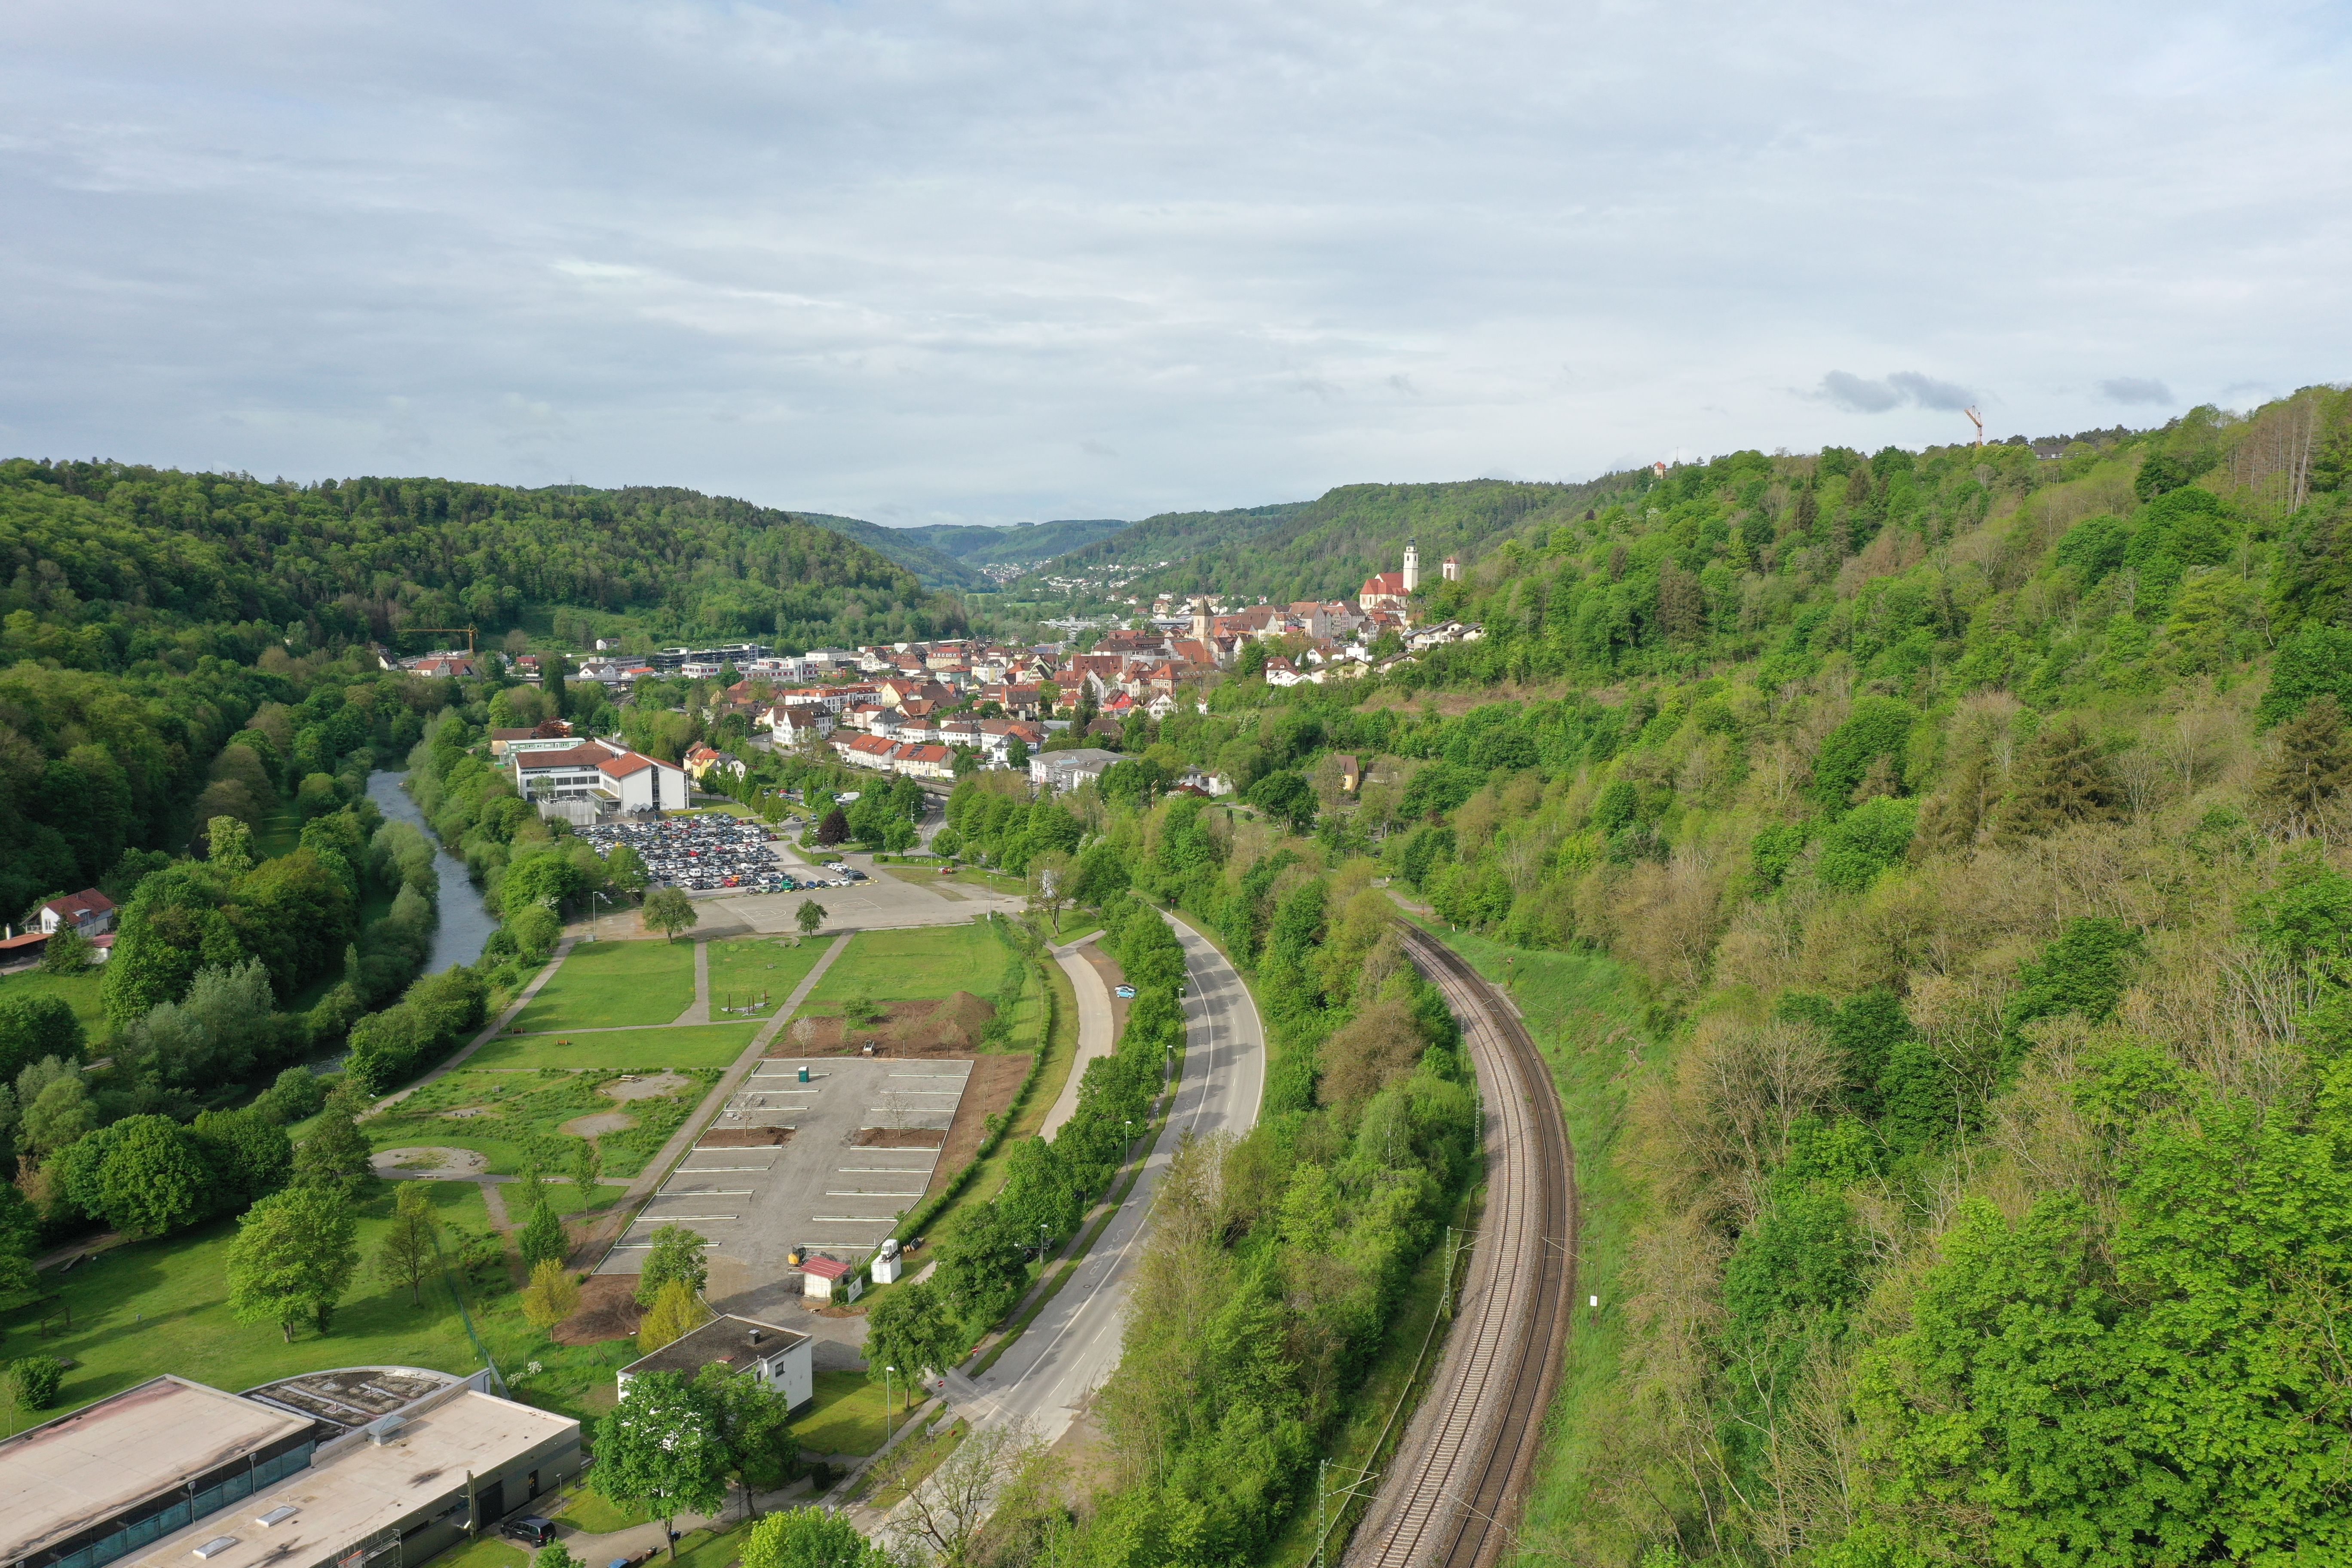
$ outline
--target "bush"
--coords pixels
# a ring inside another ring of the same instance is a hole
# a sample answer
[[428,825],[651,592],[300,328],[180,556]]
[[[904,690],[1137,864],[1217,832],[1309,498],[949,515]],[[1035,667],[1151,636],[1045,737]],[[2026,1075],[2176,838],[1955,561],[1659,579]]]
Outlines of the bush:
[[20,1400],[25,1407],[37,1410],[48,1408],[58,1403],[65,1370],[62,1363],[51,1356],[36,1355],[19,1359],[8,1363],[8,1371],[16,1378]]

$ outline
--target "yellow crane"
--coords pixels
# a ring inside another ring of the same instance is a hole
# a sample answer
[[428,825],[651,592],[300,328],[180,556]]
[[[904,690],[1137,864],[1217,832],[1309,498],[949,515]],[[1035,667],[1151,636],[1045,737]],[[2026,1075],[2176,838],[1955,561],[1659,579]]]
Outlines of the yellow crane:
[[1973,447],[1980,449],[1983,445],[1983,423],[1979,410],[1972,405],[1963,411],[1975,426],[1976,433]]

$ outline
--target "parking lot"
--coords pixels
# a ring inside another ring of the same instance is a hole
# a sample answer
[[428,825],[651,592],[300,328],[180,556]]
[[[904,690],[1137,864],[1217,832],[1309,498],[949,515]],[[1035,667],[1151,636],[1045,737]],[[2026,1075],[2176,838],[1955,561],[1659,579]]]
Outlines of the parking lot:
[[797,1275],[786,1257],[795,1247],[858,1263],[892,1233],[902,1212],[914,1206],[930,1182],[971,1069],[970,1060],[852,1058],[763,1058],[598,1269],[602,1273],[636,1274],[657,1226],[680,1223],[710,1239],[713,1296]]
[[580,829],[578,834],[604,855],[623,843],[635,849],[655,884],[700,890],[738,888],[772,892],[783,890],[787,877],[764,825],[723,814],[640,822],[601,823]]
[[[777,933],[795,929],[798,906],[812,897],[825,910],[825,931],[964,923],[993,910],[1019,910],[1022,900],[967,884],[944,884],[940,889],[910,883],[885,872],[840,886],[803,887],[798,891],[766,893],[756,889],[730,889],[711,898],[704,908],[702,931],[712,932],[731,930]],[[787,863],[788,877],[833,879],[824,868]],[[855,868],[866,856],[845,858]]]

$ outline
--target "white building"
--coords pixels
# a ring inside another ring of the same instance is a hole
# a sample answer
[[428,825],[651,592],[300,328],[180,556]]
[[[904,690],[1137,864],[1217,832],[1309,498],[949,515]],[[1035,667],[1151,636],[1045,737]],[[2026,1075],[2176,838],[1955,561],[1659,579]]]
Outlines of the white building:
[[1126,759],[1115,752],[1093,747],[1061,751],[1039,752],[1029,760],[1029,773],[1033,786],[1066,793],[1082,783],[1097,778],[1111,766]]
[[514,752],[510,758],[516,787],[527,798],[589,801],[602,808],[632,811],[678,809],[689,804],[689,785],[685,769],[633,751],[615,740],[603,739],[562,749]]
[[807,1334],[740,1316],[723,1315],[620,1370],[617,1383],[624,1397],[634,1376],[652,1372],[670,1372],[690,1380],[706,1365],[724,1364],[749,1374],[786,1397],[796,1415],[814,1402],[813,1341]]

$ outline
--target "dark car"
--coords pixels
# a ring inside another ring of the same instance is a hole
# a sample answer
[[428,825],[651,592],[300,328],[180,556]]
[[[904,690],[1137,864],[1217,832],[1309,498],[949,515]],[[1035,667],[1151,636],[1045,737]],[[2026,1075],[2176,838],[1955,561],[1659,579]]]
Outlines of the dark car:
[[528,1516],[506,1521],[500,1532],[504,1538],[534,1547],[543,1546],[554,1542],[556,1533],[553,1522],[543,1517]]

